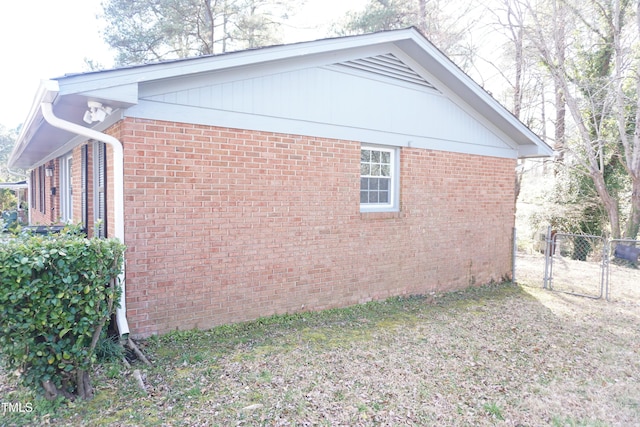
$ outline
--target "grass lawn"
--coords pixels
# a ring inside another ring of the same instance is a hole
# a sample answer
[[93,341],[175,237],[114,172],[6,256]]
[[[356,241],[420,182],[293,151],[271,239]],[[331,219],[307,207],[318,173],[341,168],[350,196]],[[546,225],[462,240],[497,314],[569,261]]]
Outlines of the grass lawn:
[[429,297],[399,298],[338,310],[273,317],[238,325],[224,326],[205,332],[178,332],[140,342],[141,348],[154,364],[153,368],[136,363],[131,369],[141,369],[148,392],[146,396],[137,386],[131,372],[118,363],[101,365],[92,379],[97,393],[91,402],[46,402],[17,387],[6,374],[0,378],[1,402],[29,404],[33,411],[0,413],[0,425],[172,426],[291,425],[394,426],[398,425],[615,426],[640,425],[640,299],[608,302],[546,291],[537,284],[528,286],[505,283]]

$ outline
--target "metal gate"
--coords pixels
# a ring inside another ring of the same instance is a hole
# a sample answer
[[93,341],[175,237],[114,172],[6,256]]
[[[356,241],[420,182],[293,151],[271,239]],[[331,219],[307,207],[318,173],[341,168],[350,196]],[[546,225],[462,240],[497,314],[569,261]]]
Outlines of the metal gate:
[[544,259],[545,259],[543,284],[546,289],[597,299],[605,297],[608,301],[615,300],[640,301],[640,241],[628,239],[609,239],[599,236],[555,232],[548,228],[545,240]]
[[608,256],[608,262],[606,272],[606,297],[609,301],[613,300],[618,301],[623,300],[640,302],[640,241],[627,239],[617,239],[609,241]]
[[549,229],[547,233],[545,251],[544,288],[569,294],[598,299],[604,297],[605,289],[608,254],[607,242],[603,237],[581,234],[557,233]]

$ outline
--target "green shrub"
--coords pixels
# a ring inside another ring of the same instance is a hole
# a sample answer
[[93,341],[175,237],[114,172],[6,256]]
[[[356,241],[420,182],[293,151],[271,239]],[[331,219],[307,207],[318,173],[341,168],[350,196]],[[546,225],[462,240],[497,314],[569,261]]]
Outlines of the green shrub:
[[123,264],[124,246],[116,239],[87,239],[77,233],[64,231],[58,235],[42,236],[22,236],[0,245],[0,348],[3,354],[3,360],[9,369],[21,371],[21,380],[27,385],[40,390],[44,387],[46,397],[53,399],[60,395],[71,397],[80,396],[87,399],[92,393],[88,373],[95,358],[94,349],[103,327],[115,309],[121,290],[117,280]]

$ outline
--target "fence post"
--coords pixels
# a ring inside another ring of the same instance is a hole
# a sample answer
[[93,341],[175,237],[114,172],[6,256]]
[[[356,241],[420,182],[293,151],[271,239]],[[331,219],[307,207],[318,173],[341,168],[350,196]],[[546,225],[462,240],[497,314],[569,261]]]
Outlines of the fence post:
[[602,266],[601,265],[602,270],[601,287],[600,298],[604,296],[607,301],[609,300],[609,264],[610,244],[611,244],[610,239],[605,237],[603,243]]
[[544,269],[543,288],[545,289],[549,289],[549,283],[550,279],[549,274],[550,263],[551,249],[551,226],[548,227],[545,239],[545,265]]
[[516,278],[516,268],[517,246],[517,230],[514,226],[512,230],[513,239],[513,243],[512,264],[512,283],[517,283]]

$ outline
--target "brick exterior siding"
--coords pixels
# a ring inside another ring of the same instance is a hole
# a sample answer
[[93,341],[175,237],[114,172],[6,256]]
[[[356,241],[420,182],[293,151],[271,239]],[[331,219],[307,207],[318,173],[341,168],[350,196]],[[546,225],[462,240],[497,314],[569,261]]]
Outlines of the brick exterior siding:
[[393,296],[452,290],[509,276],[511,268],[511,236],[515,207],[514,184],[515,160],[408,148],[400,149],[401,203],[400,213],[359,213],[360,142],[346,141],[127,118],[108,131],[123,142],[125,157],[125,238],[127,246],[127,301],[128,317],[133,336],[145,336],[177,329],[203,328],[272,314],[337,307]]
[[46,186],[46,184],[51,182],[50,177],[45,177],[45,184],[44,188],[41,184],[44,168],[40,167],[35,169],[31,172],[30,202],[29,207],[30,223],[31,225],[48,224],[50,223],[50,218],[46,211],[47,203],[42,205],[42,194],[46,194],[48,188],[50,192],[50,184]]
[[[60,221],[61,211],[61,162],[59,158],[48,162],[32,171],[32,194],[29,198],[30,204],[31,225],[57,225],[64,224]],[[82,184],[82,145],[72,149],[73,164],[72,173],[73,203],[73,224],[82,224],[82,206],[81,202]],[[94,169],[92,144],[90,141],[87,158],[87,232],[90,238],[94,235],[92,225],[95,221],[93,199],[94,195],[93,180],[93,173]],[[44,170],[45,166],[53,167],[53,176],[44,176],[44,187],[40,186],[41,180],[40,174],[45,174]],[[108,193],[108,206],[112,206],[113,200],[113,188]],[[113,222],[113,213],[111,209],[108,220]],[[56,195],[52,194],[52,187],[56,187]],[[44,196],[44,208],[40,203]],[[113,168],[110,162],[107,167]],[[108,169],[107,173],[112,173]]]
[[[60,161],[56,159],[47,162],[43,165],[33,170],[31,178],[31,191],[29,209],[30,207],[30,225],[46,225],[59,224],[60,208],[60,199],[57,191],[60,181],[59,173],[60,167]],[[53,168],[52,176],[46,176],[45,167]],[[56,188],[56,195],[52,195],[52,188]]]

